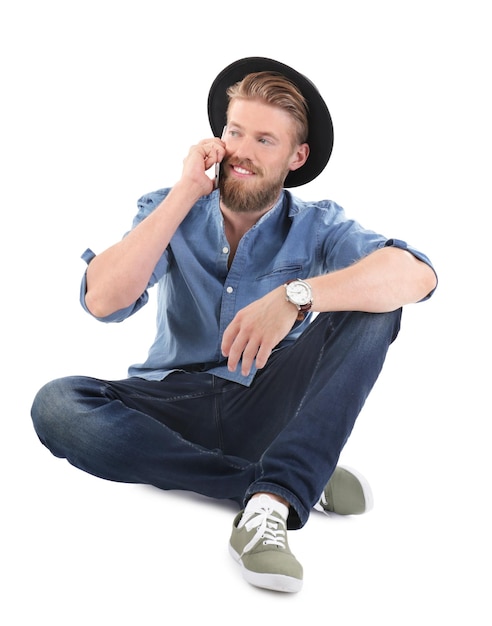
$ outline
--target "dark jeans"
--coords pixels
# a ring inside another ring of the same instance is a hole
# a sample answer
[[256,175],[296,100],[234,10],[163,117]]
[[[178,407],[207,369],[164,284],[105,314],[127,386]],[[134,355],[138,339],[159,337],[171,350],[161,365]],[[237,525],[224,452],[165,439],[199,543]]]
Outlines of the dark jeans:
[[65,458],[73,465],[96,476],[115,481],[150,484],[163,489],[189,490],[216,498],[231,499],[242,505],[254,492],[265,491],[280,495],[290,503],[289,528],[298,528],[305,524],[312,508],[330,477],[361,409],[380,372],[389,346],[398,334],[401,314],[400,310],[390,313],[375,314],[352,312],[319,314],[313,323],[293,345],[272,354],[266,367],[258,372],[250,388],[204,373],[175,372],[160,382],[134,378],[118,381],[107,381],[84,377],[67,377],[50,382],[38,392],[32,407],[32,418],[40,440],[57,456]]

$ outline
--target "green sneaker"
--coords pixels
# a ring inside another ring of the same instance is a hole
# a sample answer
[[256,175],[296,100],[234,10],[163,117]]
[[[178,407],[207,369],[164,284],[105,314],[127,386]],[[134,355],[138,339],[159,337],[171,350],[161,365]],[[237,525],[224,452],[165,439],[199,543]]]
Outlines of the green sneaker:
[[255,586],[277,591],[288,592],[298,592],[302,588],[303,568],[290,551],[287,540],[286,520],[288,509],[282,504],[265,495],[250,499],[245,510],[237,515],[234,521],[229,546],[229,550],[232,556],[242,567],[243,576],[247,582]]
[[314,509],[326,513],[335,513],[341,515],[361,514],[370,510],[373,505],[372,491],[366,479],[356,471],[342,466],[337,466]]

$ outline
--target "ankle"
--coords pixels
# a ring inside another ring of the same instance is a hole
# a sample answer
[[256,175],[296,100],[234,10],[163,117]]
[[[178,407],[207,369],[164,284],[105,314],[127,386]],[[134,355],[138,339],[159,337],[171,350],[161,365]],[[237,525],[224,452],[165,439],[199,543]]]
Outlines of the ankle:
[[250,516],[265,510],[275,511],[285,521],[287,520],[289,513],[289,507],[288,503],[283,504],[286,501],[279,497],[273,497],[273,494],[262,492],[253,495],[248,502],[244,511],[244,519],[248,519]]
[[290,506],[289,502],[280,496],[276,494],[265,492],[259,492],[252,495],[251,500],[258,498],[262,496],[266,496],[277,502],[279,502],[288,508],[290,507]]

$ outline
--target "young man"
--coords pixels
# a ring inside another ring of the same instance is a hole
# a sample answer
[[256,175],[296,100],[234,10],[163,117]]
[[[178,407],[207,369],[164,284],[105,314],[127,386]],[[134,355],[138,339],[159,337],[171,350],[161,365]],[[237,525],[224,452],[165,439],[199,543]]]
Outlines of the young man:
[[[163,489],[188,489],[215,498],[233,499],[243,508],[233,522],[230,550],[250,584],[281,591],[298,591],[302,585],[302,567],[289,550],[286,531],[304,526],[313,507],[341,514],[360,514],[371,506],[371,492],[363,477],[336,464],[366,398],[378,376],[388,348],[399,331],[401,306],[427,298],[436,286],[436,277],[428,258],[400,240],[384,238],[346,218],[341,208],[330,201],[305,203],[285,189],[309,182],[323,170],[331,154],[333,139],[331,116],[315,85],[292,68],[267,58],[245,58],[227,67],[214,81],[207,101],[214,136],[193,146],[184,162],[182,177],[174,186],[142,197],[132,229],[122,240],[97,256],[89,250],[83,255],[88,264],[80,298],[87,312],[104,321],[122,321],[146,303],[148,288],[159,284],[157,335],[145,363],[131,366],[126,380],[108,381],[72,376],[48,383],[36,396],[31,413],[40,440],[55,454],[85,471],[110,480],[151,484]],[[220,163],[219,189],[206,171]]]

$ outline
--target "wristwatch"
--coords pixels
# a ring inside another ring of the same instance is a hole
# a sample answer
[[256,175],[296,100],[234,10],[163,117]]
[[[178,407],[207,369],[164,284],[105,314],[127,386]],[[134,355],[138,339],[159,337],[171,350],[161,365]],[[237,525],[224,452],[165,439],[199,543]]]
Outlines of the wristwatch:
[[307,312],[311,309],[313,301],[312,296],[312,290],[309,284],[303,280],[298,278],[287,281],[284,286],[286,291],[286,300],[294,304],[298,310],[298,320],[303,320]]

